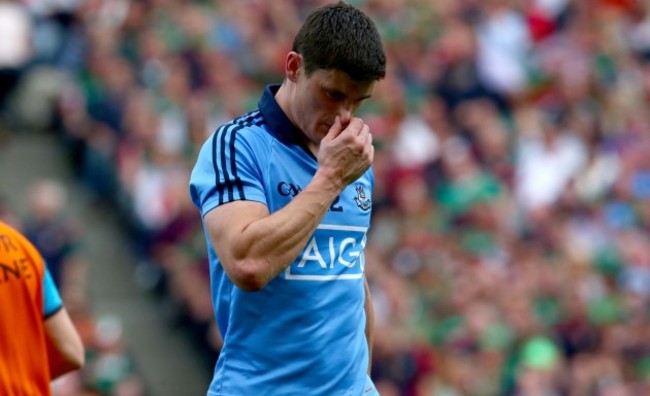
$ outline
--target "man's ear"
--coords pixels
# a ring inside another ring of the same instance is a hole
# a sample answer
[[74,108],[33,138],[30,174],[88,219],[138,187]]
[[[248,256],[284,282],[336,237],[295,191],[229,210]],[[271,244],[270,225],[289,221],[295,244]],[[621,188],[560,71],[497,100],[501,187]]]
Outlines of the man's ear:
[[296,82],[301,71],[302,67],[302,55],[294,51],[290,51],[287,55],[286,62],[285,71],[287,79],[293,82]]

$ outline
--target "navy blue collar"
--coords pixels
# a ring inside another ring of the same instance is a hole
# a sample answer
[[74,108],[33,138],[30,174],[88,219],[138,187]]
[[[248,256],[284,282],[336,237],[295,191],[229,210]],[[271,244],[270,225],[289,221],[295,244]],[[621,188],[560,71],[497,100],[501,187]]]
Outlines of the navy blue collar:
[[263,94],[258,103],[259,109],[267,124],[270,128],[272,134],[281,141],[294,143],[295,144],[304,145],[304,135],[299,129],[294,126],[275,99],[275,95],[280,87],[280,84],[270,84],[265,87]]

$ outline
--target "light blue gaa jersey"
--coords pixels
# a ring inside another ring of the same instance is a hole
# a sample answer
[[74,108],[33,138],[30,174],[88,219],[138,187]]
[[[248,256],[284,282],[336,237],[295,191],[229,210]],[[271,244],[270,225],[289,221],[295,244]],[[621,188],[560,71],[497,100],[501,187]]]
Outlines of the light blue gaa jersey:
[[[347,187],[331,205],[328,212],[300,254],[288,268],[259,291],[245,292],[234,285],[224,271],[208,238],[212,295],[217,320],[224,342],[208,394],[212,396],[269,395],[321,396],[370,395],[371,382],[367,382],[368,352],[365,334],[364,289],[363,273],[365,264],[363,251],[370,220],[373,177],[370,169],[359,179]],[[239,200],[251,200],[266,204],[272,214],[287,205],[311,180],[317,169],[317,160],[300,142],[298,134],[275,100],[274,93],[279,89],[277,85],[266,87],[257,110],[220,127],[203,145],[192,173],[190,184],[191,197],[203,216],[216,206]]]

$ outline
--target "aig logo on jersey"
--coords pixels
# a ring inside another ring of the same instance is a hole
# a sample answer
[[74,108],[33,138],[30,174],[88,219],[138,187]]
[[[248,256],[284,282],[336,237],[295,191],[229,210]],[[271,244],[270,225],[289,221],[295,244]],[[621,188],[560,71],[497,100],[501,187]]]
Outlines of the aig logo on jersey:
[[366,242],[367,227],[343,225],[321,224],[294,263],[286,269],[284,275],[285,279],[290,280],[331,281],[360,279],[363,275],[364,265],[364,257],[362,253]]
[[355,188],[355,189],[357,196],[355,197],[355,201],[358,207],[360,208],[364,211],[366,211],[370,210],[372,204],[370,198],[367,197],[365,191],[364,186],[359,184]]

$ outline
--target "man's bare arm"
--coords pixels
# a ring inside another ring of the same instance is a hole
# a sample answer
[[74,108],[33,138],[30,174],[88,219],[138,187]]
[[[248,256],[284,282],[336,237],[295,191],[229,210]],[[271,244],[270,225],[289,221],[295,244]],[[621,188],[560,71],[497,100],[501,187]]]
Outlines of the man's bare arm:
[[333,200],[339,193],[338,189],[327,185],[326,181],[321,182],[314,180],[284,208],[270,216],[266,206],[258,202],[246,201],[236,201],[218,207],[207,213],[204,220],[214,248],[226,272],[232,281],[243,290],[251,291],[258,290],[285,269],[297,256],[324,216]]
[[53,315],[45,320],[44,324],[46,336],[46,341],[51,378],[54,379],[69,372],[79,369],[83,366],[85,361],[84,348],[80,337],[70,318],[66,309],[62,308]]
[[310,183],[292,201],[279,211],[270,214],[266,206],[260,203],[247,201],[236,201],[219,206],[206,214],[204,220],[213,247],[230,279],[241,289],[250,291],[259,290],[292,263],[308,241],[334,200],[348,184],[359,178],[371,165],[373,158],[372,137],[367,126],[359,119],[354,119],[343,131],[338,117],[336,123],[321,143],[318,154],[319,167]]

